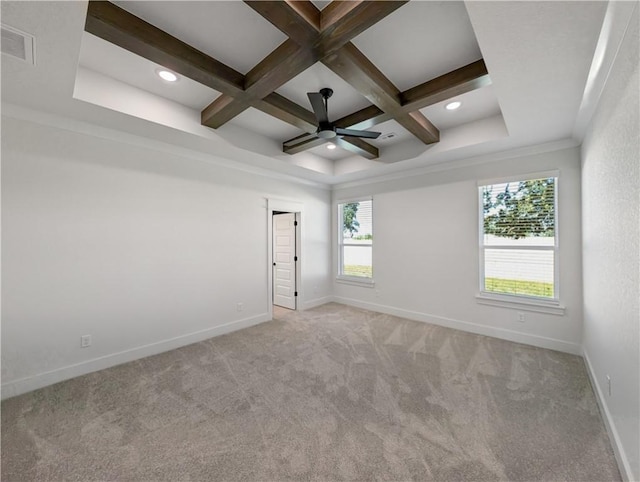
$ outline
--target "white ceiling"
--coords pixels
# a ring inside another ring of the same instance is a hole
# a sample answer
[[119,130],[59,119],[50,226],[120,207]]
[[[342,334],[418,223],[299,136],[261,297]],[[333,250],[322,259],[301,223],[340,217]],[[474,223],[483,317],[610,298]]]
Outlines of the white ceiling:
[[449,72],[482,58],[481,52],[463,2],[455,1],[414,1],[403,6],[355,38],[352,43],[360,50],[402,91],[406,90],[445,73]]
[[328,102],[329,106],[329,117],[332,121],[338,119],[370,105],[369,101],[350,85],[321,63],[316,63],[275,91],[311,111],[311,107],[307,96],[307,92],[318,92],[321,88],[329,87],[335,91]]
[[79,64],[89,69],[147,91],[162,97],[167,98],[194,109],[200,110],[210,104],[220,93],[204,85],[190,79],[182,77],[175,83],[163,82],[156,74],[158,65],[84,31],[81,46]]
[[237,1],[114,1],[117,5],[225,64],[245,74],[284,41],[288,38],[252,9]]
[[[404,90],[475,61],[482,57],[463,2],[413,2],[405,5],[352,40],[400,89]],[[249,70],[287,37],[242,2],[138,2],[116,1],[117,5],[243,73]],[[155,74],[158,66],[110,43],[84,32],[79,64],[104,75],[200,111],[219,95],[217,91],[183,78],[175,85],[160,81]],[[368,106],[370,102],[349,84],[321,63],[317,63],[280,87],[276,92],[310,110],[307,92],[318,92],[322,87],[331,87],[335,92],[329,101],[329,119],[335,120]],[[443,129],[501,113],[493,89],[485,88],[472,93],[462,110],[454,113],[433,106],[422,111],[434,114],[433,124]],[[258,134],[279,143],[303,133],[298,129],[253,109],[248,109],[229,123],[234,126],[247,129],[247,136]],[[411,139],[412,135],[392,121],[371,129],[386,134],[395,133],[393,139],[370,142],[381,150],[381,162],[386,162],[387,146]],[[336,161],[354,155],[341,149],[328,150],[322,146],[309,151],[315,155],[330,160]],[[323,8],[328,2],[317,2],[316,7]],[[219,129],[223,138],[229,129]],[[434,45],[448,47],[435,49]]]
[[[329,184],[351,181],[520,147],[569,139],[574,127],[607,6],[607,2],[459,2],[411,1],[354,39],[354,43],[401,91],[484,57],[493,85],[457,97],[463,104],[458,111],[445,111],[444,101],[421,110],[441,131],[441,142],[430,147],[421,144],[393,120],[371,129],[396,134],[393,139],[371,141],[381,149],[379,161],[359,160],[341,149],[330,151],[323,146],[290,157],[280,151],[281,142],[302,132],[255,109],[248,109],[223,128],[213,130],[199,126],[199,112],[220,93],[185,78],[172,85],[158,80],[155,64],[83,32],[86,2],[2,2],[2,22],[36,36],[38,65],[31,67],[2,55],[2,104],[21,106],[155,139],[279,173]],[[287,37],[240,1],[199,2],[116,2],[117,4],[244,74]],[[310,110],[306,93],[331,86],[335,92],[329,103],[329,117],[334,120],[370,104],[365,98],[322,64],[316,64],[278,89],[279,93]],[[327,2],[313,2],[320,8]]]
[[[433,124],[441,130],[446,130],[451,128],[487,117],[499,115],[501,111],[497,97],[495,93],[495,89],[493,85],[489,85],[484,87],[421,109],[421,111]],[[446,110],[445,105],[454,100],[462,103],[461,107],[454,111]]]

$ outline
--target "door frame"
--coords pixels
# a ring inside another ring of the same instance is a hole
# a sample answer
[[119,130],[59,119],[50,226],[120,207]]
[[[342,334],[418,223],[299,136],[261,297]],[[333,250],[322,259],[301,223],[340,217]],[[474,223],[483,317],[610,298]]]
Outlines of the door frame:
[[[297,253],[297,227],[296,214],[278,211],[274,211],[272,216],[273,236],[273,243],[272,247],[274,259],[273,263],[272,272],[273,288],[272,299],[274,307],[279,306],[289,309],[296,310],[297,304],[297,294],[296,271],[298,262]],[[287,252],[287,257],[280,260],[280,252]],[[287,275],[283,278],[280,273],[283,268],[287,270]],[[287,286],[286,292],[280,292],[281,284]],[[283,236],[288,238],[289,242],[283,244],[281,239]]]
[[303,203],[297,201],[271,198],[267,198],[267,288],[267,305],[270,318],[273,318],[273,215],[274,211],[281,212],[294,213],[297,222],[296,231],[296,255],[299,259],[295,264],[295,284],[298,295],[295,302],[296,311],[301,310],[304,305],[304,292],[302,288],[302,265],[304,262],[304,257],[302,251],[302,242],[304,234],[304,207]]

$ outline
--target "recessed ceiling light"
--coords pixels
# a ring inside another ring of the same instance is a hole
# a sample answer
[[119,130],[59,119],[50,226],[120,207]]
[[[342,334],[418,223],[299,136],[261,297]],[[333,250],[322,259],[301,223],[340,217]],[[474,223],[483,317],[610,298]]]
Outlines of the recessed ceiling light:
[[156,72],[159,77],[164,80],[168,82],[175,82],[178,80],[178,76],[174,73],[168,70],[164,69],[157,69]]
[[336,145],[332,143],[328,143],[326,148],[331,150],[336,148]]
[[454,101],[447,104],[446,104],[445,108],[448,110],[454,110],[458,109],[461,105],[461,102],[459,101]]

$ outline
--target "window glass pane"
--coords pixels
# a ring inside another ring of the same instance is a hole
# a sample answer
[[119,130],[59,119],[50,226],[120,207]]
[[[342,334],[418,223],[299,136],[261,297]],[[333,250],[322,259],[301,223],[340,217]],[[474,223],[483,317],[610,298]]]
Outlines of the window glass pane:
[[503,249],[485,248],[485,291],[498,293],[513,294],[552,298],[554,297],[554,250],[533,250]]
[[373,231],[372,220],[372,200],[362,201],[339,204],[339,228],[340,233],[339,244],[341,252],[341,263],[339,270],[339,275],[367,278],[373,278],[372,257]]
[[554,246],[555,242],[555,178],[545,178],[482,186],[484,245]]
[[342,214],[342,229],[343,243],[348,244],[356,244],[371,245],[373,236],[372,217],[372,200],[341,204]]
[[531,296],[543,298],[556,298],[557,294],[554,287],[555,251],[556,247],[555,228],[556,220],[555,203],[556,177],[524,180],[481,186],[482,203],[481,212],[482,241],[484,252],[484,279],[481,284],[485,292]]
[[372,278],[372,249],[371,245],[358,245],[356,246],[343,246],[343,275]]

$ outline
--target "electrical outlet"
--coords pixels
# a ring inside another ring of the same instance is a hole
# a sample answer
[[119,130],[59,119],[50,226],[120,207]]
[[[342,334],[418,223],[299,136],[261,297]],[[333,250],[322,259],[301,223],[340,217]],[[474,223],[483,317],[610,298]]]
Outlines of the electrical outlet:
[[242,302],[238,302],[237,305],[237,311],[239,312],[243,311],[243,309],[244,307]]
[[612,393],[611,384],[611,377],[608,375],[606,375],[607,382],[608,388],[608,394],[610,397]]
[[375,291],[375,296],[376,298],[380,298],[380,291],[381,290],[377,289]]
[[525,322],[525,314],[522,312],[517,312],[517,321],[520,322]]
[[92,338],[91,335],[85,335],[81,336],[81,347],[84,348],[91,346],[92,342]]

